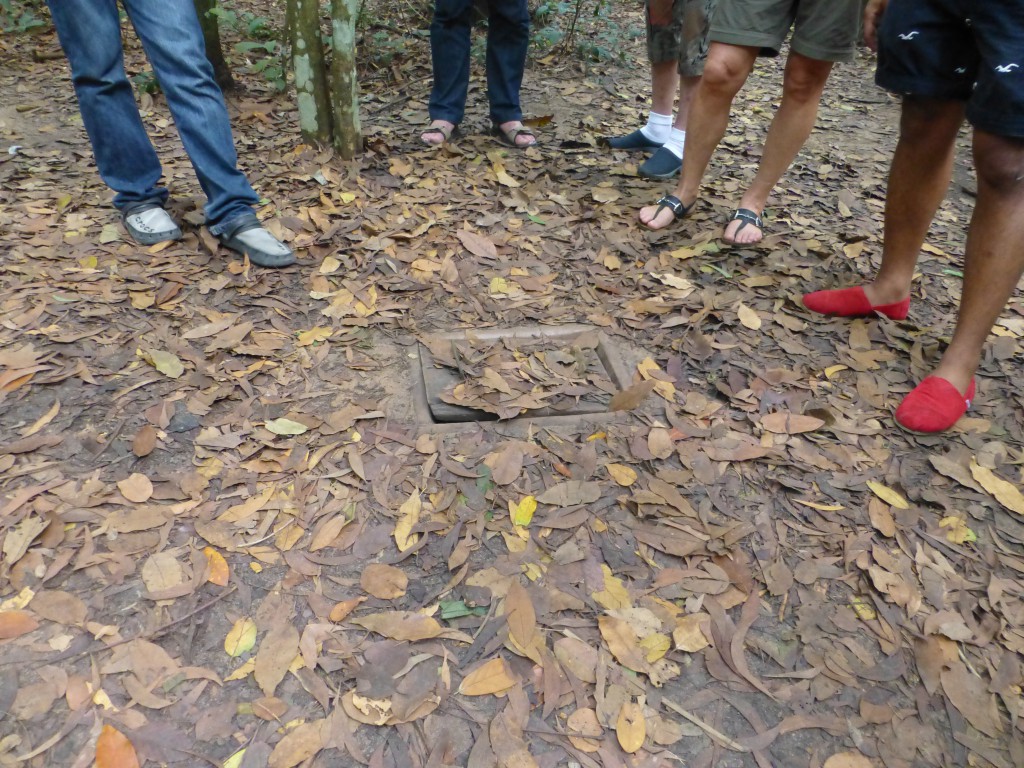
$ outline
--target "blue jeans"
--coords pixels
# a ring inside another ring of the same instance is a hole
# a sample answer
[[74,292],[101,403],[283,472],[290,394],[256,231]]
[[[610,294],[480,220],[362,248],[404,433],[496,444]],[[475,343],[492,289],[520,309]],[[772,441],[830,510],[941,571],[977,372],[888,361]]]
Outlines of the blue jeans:
[[[436,0],[434,17],[430,28],[434,83],[429,104],[429,113],[432,120],[445,120],[455,124],[460,123],[464,115],[470,75],[470,36],[475,10],[473,0]],[[522,116],[519,97],[529,42],[529,14],[526,0],[488,0],[490,12],[488,27],[486,64],[490,117],[494,124],[520,120]]]
[[[218,233],[217,225],[251,212],[259,198],[237,167],[237,157],[225,104],[205,55],[204,42],[192,0],[123,0],[124,6],[149,59],[163,91],[180,136],[207,199],[205,213],[212,232]],[[117,0],[47,0],[61,43],[70,64],[73,83],[101,177],[115,192],[114,205],[124,213],[151,203],[165,204],[169,192],[158,184],[163,172],[160,163],[145,130],[125,71]]]

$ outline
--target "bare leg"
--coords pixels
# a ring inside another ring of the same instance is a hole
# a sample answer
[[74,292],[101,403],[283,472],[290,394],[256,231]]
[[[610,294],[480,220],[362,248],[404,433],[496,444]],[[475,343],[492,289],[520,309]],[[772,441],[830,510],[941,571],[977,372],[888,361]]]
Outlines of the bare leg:
[[963,288],[956,328],[951,342],[934,374],[950,382],[961,392],[965,391],[979,363],[984,343],[1024,271],[1024,140],[1001,137],[975,129],[974,138],[974,156],[978,177],[978,196],[967,237]]
[[[782,101],[769,129],[758,171],[750,187],[741,199],[739,207],[751,210],[759,214],[763,211],[769,196],[781,177],[788,169],[810,134],[816,120],[821,95],[834,63],[810,58],[792,51],[788,56],[784,77]],[[741,230],[742,221],[732,221],[727,226],[723,237],[728,241],[746,244],[761,241],[763,232],[748,222]]]
[[894,155],[887,186],[883,254],[881,266],[873,282],[863,288],[872,305],[885,305],[901,301],[909,295],[914,272],[920,251],[933,218],[946,193],[950,181],[955,151],[955,139],[964,118],[964,105],[959,102],[905,98],[902,109],[899,140]]
[[692,102],[702,79],[699,75],[695,77],[680,77],[678,90],[679,98],[675,121],[673,127],[679,130],[686,131]]
[[[727,128],[732,101],[748,77],[759,49],[713,42],[710,47],[703,76],[693,98],[687,130],[687,138],[680,180],[674,193],[685,205],[691,205],[696,199],[702,178],[711,157]],[[673,221],[671,211],[665,211],[656,216],[657,206],[648,206],[640,210],[639,220],[652,229],[661,229]]]
[[678,79],[677,62],[673,60],[651,64],[652,94],[652,111],[659,114],[666,115],[672,114]]

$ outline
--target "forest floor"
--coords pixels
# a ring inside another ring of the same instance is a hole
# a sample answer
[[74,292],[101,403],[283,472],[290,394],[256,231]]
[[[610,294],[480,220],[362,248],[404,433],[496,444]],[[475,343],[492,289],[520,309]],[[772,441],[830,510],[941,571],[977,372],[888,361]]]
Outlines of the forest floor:
[[[635,129],[644,117],[648,84],[642,39],[629,39],[623,61],[596,65],[546,54],[531,61],[522,98],[542,145],[517,153],[489,139],[478,65],[463,139],[438,150],[418,145],[430,76],[423,37],[364,81],[365,155],[348,164],[301,143],[291,100],[244,71],[229,102],[242,165],[266,202],[260,216],[299,253],[299,265],[276,273],[244,265],[202,230],[201,195],[161,96],[140,98],[186,238],[144,249],[127,240],[96,171],[54,36],[0,37],[0,766],[150,766],[703,766],[831,768],[1024,765],[1021,713],[1024,606],[1021,349],[1024,308],[1015,294],[988,344],[973,410],[946,436],[914,437],[895,429],[890,411],[935,362],[953,327],[973,188],[966,133],[953,185],[928,237],[907,322],[823,320],[801,307],[802,292],[863,281],[878,263],[886,176],[896,137],[899,104],[873,85],[870,53],[834,71],[814,133],[772,199],[760,248],[726,248],[718,241],[723,221],[752,177],[780,90],[781,61],[762,60],[739,98],[695,215],[662,233],[646,233],[634,217],[670,187],[636,177],[636,157],[601,147],[600,138]],[[431,414],[462,405],[507,418],[446,425]],[[137,42],[129,40],[129,70],[146,70]]]

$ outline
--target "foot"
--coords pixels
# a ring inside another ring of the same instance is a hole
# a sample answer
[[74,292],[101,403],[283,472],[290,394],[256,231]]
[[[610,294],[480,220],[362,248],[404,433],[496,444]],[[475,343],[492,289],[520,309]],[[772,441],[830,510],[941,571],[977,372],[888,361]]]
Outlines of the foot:
[[848,288],[819,291],[807,294],[803,298],[804,306],[811,311],[828,316],[851,317],[870,317],[880,314],[895,320],[904,320],[908,315],[910,300],[909,296],[899,301],[885,304],[874,304],[862,286]]
[[678,219],[685,217],[692,209],[696,202],[695,200],[686,206],[679,198],[667,194],[654,205],[643,207],[639,213],[639,219],[648,229],[659,230],[668,226]]
[[640,128],[631,133],[621,136],[607,138],[606,143],[613,149],[630,151],[641,150],[655,150],[661,147],[662,143],[649,138]]
[[126,229],[132,238],[141,245],[149,246],[164,242],[179,240],[182,236],[182,231],[163,207],[155,203],[150,207],[137,208],[121,216]]
[[216,234],[224,246],[248,257],[251,263],[261,267],[276,268],[290,266],[297,261],[291,249],[280,241],[261,225],[253,213],[228,223]]
[[455,132],[457,127],[455,124],[445,120],[433,120],[426,130],[422,132],[420,137],[422,142],[429,146],[438,146],[450,140]]
[[952,427],[966,412],[975,396],[975,384],[972,378],[965,391],[959,389],[946,379],[932,374],[907,395],[894,414],[897,424],[907,431],[923,434],[932,434],[944,431]]
[[763,238],[763,223],[760,213],[751,209],[739,208],[730,216],[722,236],[723,241],[730,245],[751,245],[760,242]]
[[682,160],[666,147],[661,147],[643,163],[638,168],[638,174],[644,178],[664,179],[676,177],[680,170],[682,165]]
[[517,148],[524,148],[538,144],[536,136],[519,120],[504,122],[497,126],[497,134],[508,144]]

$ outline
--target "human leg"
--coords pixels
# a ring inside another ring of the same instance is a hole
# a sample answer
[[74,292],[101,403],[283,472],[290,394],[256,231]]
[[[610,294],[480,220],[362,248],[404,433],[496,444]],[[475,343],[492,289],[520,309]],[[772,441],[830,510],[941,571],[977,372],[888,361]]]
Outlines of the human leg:
[[[463,119],[468,90],[470,71],[470,38],[474,9],[472,0],[435,0],[435,12],[430,28],[431,48],[433,72],[433,84],[428,109],[432,121],[431,128],[442,126],[449,134]],[[421,138],[427,144],[440,144],[443,140],[425,133]]]
[[[761,214],[772,190],[795,158],[810,134],[816,119],[821,95],[834,62],[812,59],[791,50],[786,64],[781,104],[771,123],[755,179],[742,197],[739,208]],[[724,240],[746,245],[758,241],[763,237],[759,227],[734,219],[726,228]]]
[[[758,52],[758,48],[712,42],[702,78],[693,99],[687,133],[686,150],[683,158],[682,173],[673,195],[689,207],[696,200],[703,175],[715,149],[725,133],[733,99],[748,77]],[[651,229],[662,229],[674,220],[672,214],[663,208],[659,216],[658,205],[641,208],[640,221]]]
[[207,201],[205,208],[207,223],[215,235],[223,223],[252,213],[252,206],[260,200],[239,168],[229,118],[222,95],[214,80],[212,68],[205,56],[204,41],[192,0],[163,0],[159,4],[143,0],[125,0],[125,8],[158,78],[185,149],[191,161]]
[[51,14],[62,46],[68,58],[83,121],[91,142],[98,170],[105,183],[115,191],[114,205],[123,211],[150,205],[164,206],[168,194],[166,189],[157,185],[162,174],[159,161],[142,123],[130,84],[124,70],[122,41],[116,0],[50,0]]

